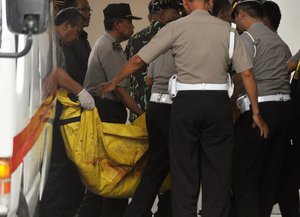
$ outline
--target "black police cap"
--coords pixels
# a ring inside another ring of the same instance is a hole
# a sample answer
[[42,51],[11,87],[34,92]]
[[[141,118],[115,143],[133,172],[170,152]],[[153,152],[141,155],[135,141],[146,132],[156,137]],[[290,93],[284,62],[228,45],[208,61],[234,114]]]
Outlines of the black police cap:
[[114,4],[111,4],[107,5],[107,6],[103,11],[105,19],[111,19],[115,18],[130,19],[141,20],[142,18],[135,16],[132,15],[131,10],[129,4],[125,3],[118,3]]

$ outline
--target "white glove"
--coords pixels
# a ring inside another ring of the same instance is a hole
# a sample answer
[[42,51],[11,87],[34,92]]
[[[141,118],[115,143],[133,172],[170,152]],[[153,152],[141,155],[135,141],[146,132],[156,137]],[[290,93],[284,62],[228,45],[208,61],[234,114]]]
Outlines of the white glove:
[[95,103],[93,98],[90,94],[89,92],[84,89],[77,95],[77,96],[82,108],[89,110],[91,110],[95,107]]

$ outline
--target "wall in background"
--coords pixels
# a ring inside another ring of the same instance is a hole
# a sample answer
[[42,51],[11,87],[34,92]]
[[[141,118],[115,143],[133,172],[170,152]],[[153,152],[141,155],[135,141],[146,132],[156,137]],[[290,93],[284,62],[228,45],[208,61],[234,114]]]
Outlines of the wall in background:
[[102,35],[104,31],[103,16],[103,10],[108,4],[113,3],[129,3],[131,8],[132,14],[143,18],[142,20],[134,20],[133,23],[135,27],[134,31],[137,32],[148,25],[149,23],[147,16],[148,16],[148,8],[147,10],[149,0],[89,0],[90,5],[93,11],[92,12],[91,20],[90,25],[86,30],[89,34],[89,40],[91,44],[92,47],[96,41],[98,37]]
[[[91,8],[93,9],[90,26],[86,29],[89,34],[89,39],[92,47],[93,46],[98,37],[104,32],[103,21],[103,15],[102,10],[110,3],[118,3],[122,2],[130,4],[133,15],[139,16],[144,19],[140,21],[133,21],[135,28],[135,32],[137,32],[149,24],[147,17],[148,13],[147,11],[147,7],[149,0],[114,0],[89,0]],[[282,20],[279,29],[278,33],[289,46],[293,54],[300,49],[300,33],[299,22],[300,0],[273,0],[281,7],[282,16]]]
[[274,0],[280,7],[282,15],[282,19],[278,30],[278,33],[282,38],[289,46],[293,55],[294,54],[300,49],[300,30],[299,26],[300,2],[299,0]]

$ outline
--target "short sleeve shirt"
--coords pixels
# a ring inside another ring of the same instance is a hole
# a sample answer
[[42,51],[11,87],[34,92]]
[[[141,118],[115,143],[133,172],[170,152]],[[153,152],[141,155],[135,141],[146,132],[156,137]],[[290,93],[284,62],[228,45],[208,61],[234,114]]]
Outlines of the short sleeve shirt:
[[[159,32],[144,48],[140,50],[138,54],[144,62],[149,63],[163,53],[170,49],[174,57],[178,81],[182,83],[189,83],[193,84],[198,83],[227,83],[227,74],[229,59],[229,54],[228,50],[229,44],[229,35],[231,28],[228,23],[210,15],[207,10],[195,10],[189,15],[176,21],[171,22],[164,27]],[[253,67],[238,34],[236,34],[235,47],[232,59],[233,68],[239,73],[251,68]]]
[[[150,92],[151,92],[150,88],[146,86],[145,79],[147,72],[147,66],[144,66],[139,69],[135,71],[135,73],[130,76],[130,94],[134,100],[139,106],[143,111],[146,111],[150,97]],[[157,33],[157,32],[165,25],[157,21],[151,21],[150,25],[133,35],[128,41],[125,51],[128,59],[137,54],[139,50],[147,44]],[[133,121],[137,116],[132,112],[130,112],[130,120]]]
[[171,50],[168,50],[167,52],[159,56],[159,57],[149,64],[147,76],[153,79],[152,91],[150,92],[155,93],[160,93],[167,94],[168,92],[168,84],[169,80],[172,75],[176,74],[174,58],[173,58]]
[[[290,74],[288,73],[287,62],[291,58],[291,53],[288,47],[284,42],[278,35],[278,34],[268,29],[261,21],[250,26],[251,27],[247,30],[253,38],[254,42],[248,34],[244,32],[241,36],[241,38],[251,59],[253,62],[253,70],[257,84],[258,92],[258,96],[271,95],[281,93],[286,94],[290,93],[290,89],[289,78]],[[256,54],[254,58],[254,45],[256,48]]]
[[[110,81],[119,73],[120,69],[124,66],[127,61],[126,55],[121,46],[116,40],[113,36],[106,32],[97,40],[91,52],[88,63],[88,67],[86,75],[84,82],[84,86],[93,96],[100,97],[99,88],[102,83]],[[105,94],[105,98],[116,101],[120,101],[116,95],[112,92]],[[118,84],[118,86],[129,87],[128,79],[124,79],[123,81]]]

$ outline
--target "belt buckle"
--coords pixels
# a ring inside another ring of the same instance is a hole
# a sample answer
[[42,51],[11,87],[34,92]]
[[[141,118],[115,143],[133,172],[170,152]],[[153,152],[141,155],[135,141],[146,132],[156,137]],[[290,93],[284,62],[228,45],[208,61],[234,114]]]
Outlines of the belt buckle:
[[202,87],[202,91],[205,91],[206,89],[206,83],[202,83],[201,85]]
[[161,102],[160,101],[162,96],[162,92],[161,94],[160,92],[157,98],[157,101]]
[[283,94],[278,94],[279,100],[279,101],[283,102],[281,101],[284,101],[284,97]]

